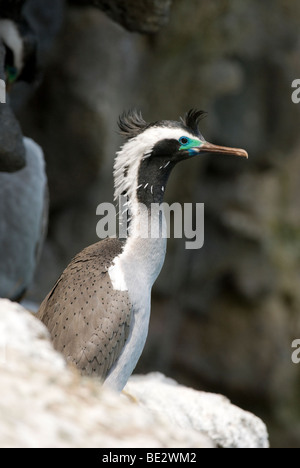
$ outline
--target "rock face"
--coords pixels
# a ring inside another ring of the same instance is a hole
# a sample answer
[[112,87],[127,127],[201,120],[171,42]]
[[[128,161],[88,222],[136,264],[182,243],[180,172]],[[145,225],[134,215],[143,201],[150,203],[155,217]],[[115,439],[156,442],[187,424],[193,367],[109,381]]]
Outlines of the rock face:
[[299,446],[299,367],[291,362],[291,342],[300,336],[299,248],[300,244],[299,198],[300,176],[300,107],[291,102],[291,82],[300,76],[299,55],[300,3],[289,0],[274,0],[271,10],[266,2],[201,0],[173,1],[171,22],[152,39],[131,34],[107,18],[99,9],[67,7],[65,23],[48,60],[43,84],[28,105],[18,112],[24,131],[41,144],[47,156],[52,204],[51,227],[42,265],[31,297],[39,301],[43,299],[72,257],[85,246],[98,240],[95,232],[98,219],[95,215],[97,204],[112,200],[112,170],[114,154],[121,142],[116,133],[116,119],[124,109],[135,106],[142,109],[145,119],[177,118],[192,107],[200,107],[210,112],[202,127],[203,135],[212,142],[246,148],[250,154],[248,162],[215,157],[199,159],[176,169],[168,186],[167,201],[205,203],[205,246],[198,252],[184,251],[184,240],[170,241],[164,269],[155,287],[149,338],[138,369],[140,373],[158,370],[190,386],[228,395],[232,400],[268,419],[272,445]]
[[157,373],[144,376],[133,376],[124,390],[134,397],[153,414],[159,416],[176,427],[187,429],[191,428],[208,436],[219,448],[269,448],[267,428],[260,419],[249,413],[231,404],[229,400],[223,396],[197,391],[177,384],[174,380],[166,378],[162,374]]
[[0,447],[21,448],[67,447],[122,448],[126,447],[177,448],[211,448],[217,446],[244,447],[268,447],[267,436],[264,424],[253,416],[231,405],[225,398],[218,395],[206,395],[178,385],[162,376],[147,376],[133,379],[126,389],[130,397],[120,396],[102,388],[97,381],[80,377],[76,370],[67,367],[62,357],[53,349],[48,337],[48,333],[44,325],[19,305],[6,300],[0,300],[0,383],[1,389],[0,412]]
[[170,7],[172,0],[145,0],[142,2],[138,0],[70,0],[74,5],[94,6],[99,8],[103,11],[115,21],[123,25],[127,29],[131,31],[136,31],[144,33],[153,33],[158,31],[161,27],[165,25],[169,18]]

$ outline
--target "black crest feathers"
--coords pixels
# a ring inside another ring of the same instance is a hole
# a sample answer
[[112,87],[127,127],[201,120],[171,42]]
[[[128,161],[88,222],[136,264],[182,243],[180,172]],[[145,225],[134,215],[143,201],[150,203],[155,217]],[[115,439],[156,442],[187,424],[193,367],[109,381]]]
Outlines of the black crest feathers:
[[145,121],[142,116],[141,112],[137,111],[136,109],[132,109],[123,113],[119,118],[118,124],[120,131],[121,135],[125,136],[128,139],[134,138],[145,130],[149,125]]
[[199,124],[202,119],[206,117],[207,113],[204,111],[193,109],[192,109],[188,112],[187,112],[183,119],[181,119],[182,123],[187,127],[191,129],[195,134],[199,134]]
[[143,118],[141,112],[135,109],[131,109],[133,110],[125,111],[119,118],[118,125],[120,130],[120,134],[126,138],[129,139],[136,137],[147,129],[151,127],[160,126],[165,127],[169,127],[173,128],[182,125],[196,135],[200,135],[199,126],[199,122],[206,116],[206,112],[198,110],[193,109],[186,113],[185,118],[181,118],[181,122],[169,121],[159,121],[152,123],[147,123]]

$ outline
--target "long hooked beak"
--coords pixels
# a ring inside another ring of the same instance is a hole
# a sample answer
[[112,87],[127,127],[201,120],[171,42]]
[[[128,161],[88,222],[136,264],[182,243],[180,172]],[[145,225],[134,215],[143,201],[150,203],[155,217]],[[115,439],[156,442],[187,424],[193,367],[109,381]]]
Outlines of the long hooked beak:
[[193,148],[196,150],[200,153],[204,152],[211,153],[215,153],[231,155],[248,158],[248,154],[247,151],[243,150],[244,149],[233,148],[215,145],[207,142],[205,142],[198,148]]

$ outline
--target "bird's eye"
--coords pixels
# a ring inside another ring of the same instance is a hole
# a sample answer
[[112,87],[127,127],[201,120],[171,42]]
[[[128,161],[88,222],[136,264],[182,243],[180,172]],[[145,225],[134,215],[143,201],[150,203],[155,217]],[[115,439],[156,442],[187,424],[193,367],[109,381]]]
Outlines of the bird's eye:
[[189,138],[187,137],[181,137],[179,140],[179,142],[183,145],[187,145],[189,142]]

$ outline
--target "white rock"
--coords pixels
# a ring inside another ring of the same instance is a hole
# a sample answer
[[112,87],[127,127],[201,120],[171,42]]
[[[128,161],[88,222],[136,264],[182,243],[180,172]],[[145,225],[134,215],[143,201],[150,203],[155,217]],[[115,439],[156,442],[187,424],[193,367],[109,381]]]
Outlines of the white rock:
[[175,427],[161,420],[160,416],[153,415],[136,403],[102,388],[99,382],[91,379],[83,378],[74,370],[67,367],[62,357],[54,351],[48,339],[48,334],[43,324],[19,305],[6,300],[0,300],[0,386],[1,390],[0,409],[0,447],[40,448],[45,447],[77,447],[126,448],[131,447],[176,448],[213,447],[212,442],[191,429],[186,430]]
[[76,370],[68,367],[61,355],[54,351],[48,337],[48,333],[43,324],[21,306],[6,300],[0,300],[0,386],[1,390],[0,409],[0,447],[83,447],[122,448],[135,447],[162,448],[245,447],[268,447],[268,436],[265,426],[258,418],[235,407],[225,397],[199,392],[182,386],[158,373],[143,377],[132,377],[125,390],[131,397],[117,395],[102,387],[98,381],[81,377]]
[[146,376],[132,376],[125,389],[131,395],[153,414],[159,415],[164,420],[179,428],[195,430],[202,434],[206,434],[218,447],[227,448],[269,448],[268,434],[265,424],[258,418],[252,414],[232,405],[228,399],[220,395],[201,392],[182,386],[158,373],[154,373]]
[[18,304],[5,299],[0,299],[0,360],[2,364],[12,367],[16,364],[14,356],[17,352],[22,354],[24,360],[28,363],[31,361],[37,361],[42,364],[46,365],[50,365],[60,371],[66,366],[63,357],[54,351],[52,345],[49,340],[49,335],[45,326],[30,313]]

